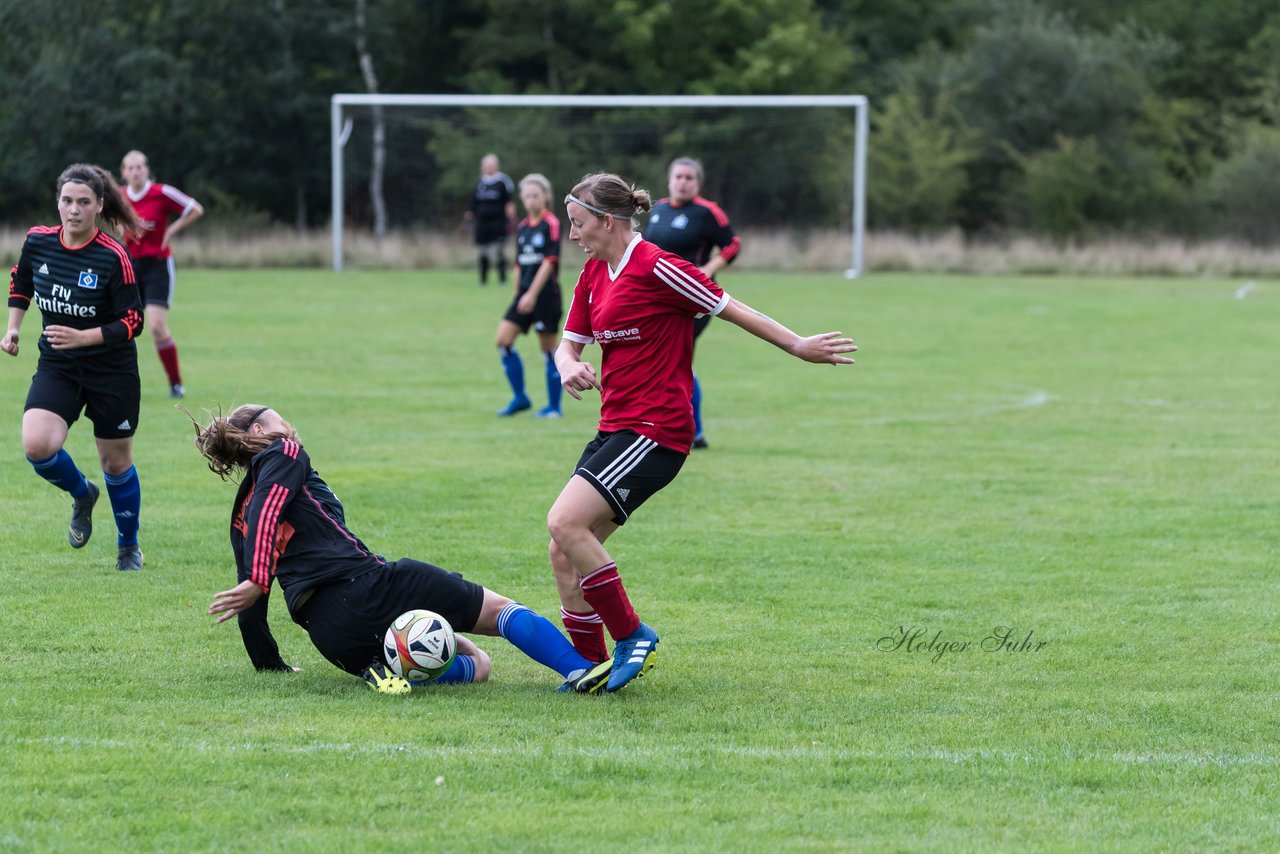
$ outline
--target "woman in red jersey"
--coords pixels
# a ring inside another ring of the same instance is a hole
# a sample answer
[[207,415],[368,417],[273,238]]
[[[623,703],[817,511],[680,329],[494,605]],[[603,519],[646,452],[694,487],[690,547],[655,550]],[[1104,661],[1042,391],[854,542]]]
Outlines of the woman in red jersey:
[[132,257],[147,316],[147,320],[158,355],[166,372],[171,397],[179,399],[185,396],[178,359],[178,351],[169,329],[168,316],[175,286],[175,267],[170,246],[171,239],[202,216],[205,210],[196,200],[175,187],[152,181],[147,157],[141,152],[133,149],[124,156],[121,167],[122,176],[127,184],[127,197],[137,213],[143,229],[136,237],[127,241],[127,249]]
[[85,547],[92,532],[92,511],[101,490],[80,471],[64,447],[71,426],[83,411],[93,423],[98,453],[118,530],[118,570],[142,570],[143,556],[138,544],[140,488],[131,450],[141,402],[135,340],[144,322],[132,264],[122,244],[96,226],[99,217],[119,232],[137,230],[137,218],[108,172],[95,165],[73,164],[57,180],[57,200],[62,226],[30,228],[10,280],[8,328],[0,349],[17,357],[21,323],[33,303],[42,311],[43,329],[38,346],[40,356],[24,407],[22,438],[25,455],[38,474],[74,498],[68,536],[72,548]]
[[[691,404],[694,318],[706,314],[719,316],[806,362],[835,365],[853,363],[845,354],[858,348],[837,331],[804,337],[729,296],[694,265],[642,239],[634,230],[634,214],[651,209],[650,197],[613,174],[599,173],[584,177],[565,199],[571,238],[581,246],[588,258],[578,281],[556,360],[565,390],[579,400],[583,391],[594,388],[602,394],[599,433],[585,448],[571,478],[549,511],[550,557],[560,595],[565,626],[582,655],[595,660],[606,658],[602,626],[616,640],[613,665],[605,690],[614,692],[652,667],[659,635],[637,617],[604,542],[644,501],[676,477],[695,438]],[[581,358],[584,346],[593,342],[601,345],[600,371]]]

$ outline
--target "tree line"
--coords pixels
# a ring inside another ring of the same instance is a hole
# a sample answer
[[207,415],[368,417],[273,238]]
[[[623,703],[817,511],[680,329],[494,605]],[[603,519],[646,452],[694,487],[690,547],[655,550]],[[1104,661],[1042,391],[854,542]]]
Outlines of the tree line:
[[[67,163],[86,159],[115,169],[123,152],[138,147],[149,154],[159,177],[189,190],[227,227],[285,223],[304,228],[325,225],[329,216],[329,97],[336,92],[643,94],[866,94],[872,103],[868,217],[871,227],[922,233],[957,228],[971,234],[1035,233],[1069,241],[1099,234],[1226,236],[1267,244],[1280,235],[1280,6],[1263,0],[705,0],[700,3],[476,0],[105,0],[51,4],[0,0],[7,47],[0,55],[0,209],[10,225],[50,221],[54,178]],[[831,119],[762,121],[732,114],[698,116],[653,110],[641,117],[577,117],[556,129],[557,115],[532,116],[511,136],[570,153],[596,136],[617,150],[619,162],[653,176],[673,151],[711,154],[747,149],[754,137],[787,162],[721,159],[706,188],[732,210],[775,211],[778,220],[803,225],[848,219],[848,198],[818,191],[849,158],[848,127]],[[410,192],[420,200],[410,217],[425,220],[427,211],[459,211],[477,159],[499,131],[482,123],[424,117],[414,121],[425,143],[380,165],[388,195]],[[379,193],[364,182],[377,144],[363,135],[353,142],[352,210],[357,221],[371,222]]]

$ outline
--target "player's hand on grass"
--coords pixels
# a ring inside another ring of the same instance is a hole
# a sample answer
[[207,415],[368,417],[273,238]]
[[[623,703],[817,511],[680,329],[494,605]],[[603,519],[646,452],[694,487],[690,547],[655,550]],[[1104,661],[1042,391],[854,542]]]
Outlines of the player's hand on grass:
[[19,335],[18,331],[12,329],[7,331],[0,343],[0,349],[12,356],[17,356],[19,351]]
[[791,348],[793,354],[808,362],[822,364],[853,364],[854,360],[840,354],[853,352],[858,349],[851,338],[841,337],[842,333],[835,331],[802,338]]
[[583,399],[579,392],[594,388],[598,391],[603,391],[594,368],[589,362],[573,362],[566,371],[561,371],[562,386],[577,400]]
[[262,590],[253,580],[245,580],[232,589],[215,593],[208,610],[209,615],[221,614],[215,622],[221,623],[244,611],[254,603],[262,594]]

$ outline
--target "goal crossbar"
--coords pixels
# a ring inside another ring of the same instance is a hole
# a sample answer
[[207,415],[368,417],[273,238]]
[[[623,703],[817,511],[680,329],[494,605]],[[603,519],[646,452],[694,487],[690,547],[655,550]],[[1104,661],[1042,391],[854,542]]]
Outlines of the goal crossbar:
[[855,278],[863,272],[863,238],[865,231],[865,209],[866,153],[868,132],[867,97],[860,95],[668,95],[531,95],[385,94],[339,93],[331,97],[332,228],[333,270],[343,269],[343,190],[344,180],[342,152],[351,130],[344,123],[344,108],[365,106],[534,107],[611,107],[626,108],[767,107],[774,108],[811,107],[848,108],[855,110],[855,137],[853,173],[852,267],[846,271],[847,278]]

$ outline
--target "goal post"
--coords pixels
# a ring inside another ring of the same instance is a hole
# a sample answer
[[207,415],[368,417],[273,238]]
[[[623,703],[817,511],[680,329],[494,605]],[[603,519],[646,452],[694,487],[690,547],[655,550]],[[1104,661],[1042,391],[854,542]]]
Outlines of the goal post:
[[460,108],[484,107],[614,108],[828,108],[854,111],[851,202],[851,265],[844,274],[851,279],[862,275],[866,213],[866,158],[869,123],[867,97],[860,95],[631,95],[623,96],[593,95],[520,95],[378,94],[340,93],[331,97],[331,115],[332,267],[337,272],[344,267],[345,183],[343,153],[351,134],[351,120],[346,108],[363,107],[437,107]]

